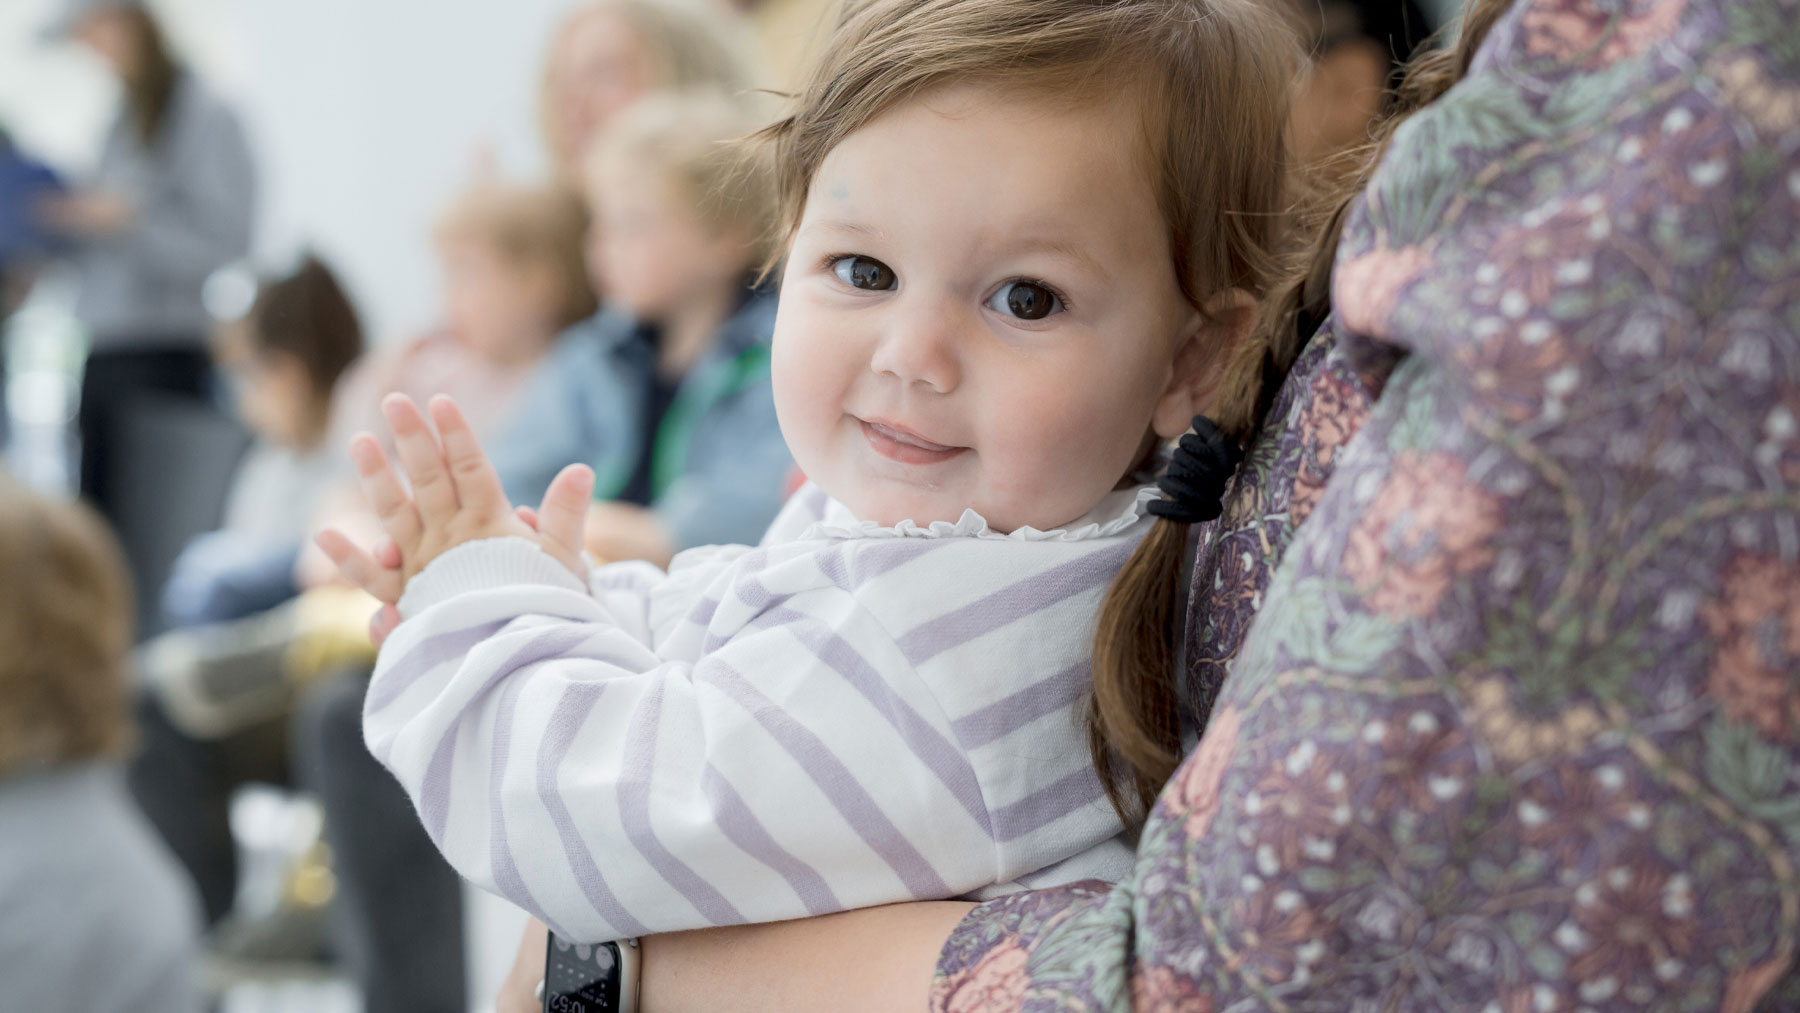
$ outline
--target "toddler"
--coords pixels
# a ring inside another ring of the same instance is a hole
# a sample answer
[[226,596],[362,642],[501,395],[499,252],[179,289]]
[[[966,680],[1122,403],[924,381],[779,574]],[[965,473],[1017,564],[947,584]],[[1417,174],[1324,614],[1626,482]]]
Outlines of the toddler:
[[[398,605],[402,620],[384,647],[365,710],[367,741],[413,796],[428,830],[461,873],[527,908],[571,940],[599,940],[708,925],[777,920],[914,898],[977,897],[1127,871],[1141,782],[1102,775],[1087,747],[1090,693],[1100,721],[1135,729],[1143,754],[1174,753],[1173,713],[1155,711],[1173,678],[1167,648],[1188,523],[1215,515],[1223,474],[1193,464],[1222,458],[1254,421],[1264,366],[1281,367],[1291,341],[1258,314],[1284,260],[1286,99],[1297,47],[1266,4],[1238,0],[868,0],[846,15],[787,118],[769,128],[782,185],[785,261],[773,349],[774,399],[787,444],[809,480],[757,546],[702,547],[677,556],[667,572],[640,563],[586,567],[579,551],[589,470],[565,470],[537,510],[515,514],[452,402],[430,404],[441,445],[410,401],[385,405],[409,493],[372,436],[354,440],[351,452],[401,560],[391,571],[337,534],[321,538],[348,575]],[[1148,484],[1162,447],[1204,413],[1173,482],[1173,501]]]

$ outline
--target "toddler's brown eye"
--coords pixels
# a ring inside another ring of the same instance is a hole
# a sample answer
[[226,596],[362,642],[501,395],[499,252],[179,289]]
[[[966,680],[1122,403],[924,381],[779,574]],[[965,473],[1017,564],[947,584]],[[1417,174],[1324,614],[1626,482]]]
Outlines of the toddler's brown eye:
[[833,262],[832,269],[839,279],[855,288],[869,290],[888,290],[894,287],[896,279],[891,269],[881,262],[867,257],[853,255],[840,258]]
[[1004,312],[1022,320],[1037,320],[1042,319],[1062,308],[1060,301],[1054,293],[1045,286],[1031,281],[1020,280],[1007,283],[989,301],[989,306],[999,312]]

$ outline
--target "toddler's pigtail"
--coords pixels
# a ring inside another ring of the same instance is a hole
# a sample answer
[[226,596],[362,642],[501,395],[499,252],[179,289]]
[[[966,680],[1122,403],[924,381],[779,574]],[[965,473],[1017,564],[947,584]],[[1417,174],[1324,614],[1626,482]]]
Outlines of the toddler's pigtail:
[[1174,770],[1180,757],[1179,707],[1176,686],[1175,633],[1182,628],[1182,616],[1177,615],[1189,524],[1159,518],[1113,581],[1099,615],[1093,658],[1093,691],[1088,720],[1090,750],[1110,802],[1126,821],[1147,811],[1161,787]]

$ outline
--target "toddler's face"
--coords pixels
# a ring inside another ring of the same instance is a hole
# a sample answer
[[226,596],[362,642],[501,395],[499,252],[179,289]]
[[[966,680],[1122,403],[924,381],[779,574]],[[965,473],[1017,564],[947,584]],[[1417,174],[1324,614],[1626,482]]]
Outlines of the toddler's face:
[[812,186],[783,279],[773,358],[775,400],[783,432],[801,470],[861,517],[879,523],[953,521],[972,506],[997,530],[1059,527],[1087,513],[1142,458],[1155,424],[1169,437],[1185,429],[1185,375],[1177,367],[1177,349],[1200,330],[1200,317],[1180,293],[1133,113],[1121,103],[1071,109],[1069,102],[989,89],[938,90],[886,113],[849,136],[825,158]]

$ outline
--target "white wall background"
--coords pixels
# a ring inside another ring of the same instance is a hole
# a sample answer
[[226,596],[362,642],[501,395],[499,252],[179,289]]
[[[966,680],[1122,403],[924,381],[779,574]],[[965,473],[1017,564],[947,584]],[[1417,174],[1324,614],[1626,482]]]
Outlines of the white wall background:
[[[314,246],[347,277],[375,337],[406,335],[434,322],[440,289],[429,244],[435,213],[469,176],[476,147],[487,146],[510,177],[537,178],[546,166],[536,130],[535,100],[540,61],[565,0],[154,0],[155,8],[182,56],[240,109],[259,158],[263,182],[258,254],[278,263],[304,244]],[[77,45],[43,45],[37,30],[63,0],[0,0],[0,118],[24,146],[77,177],[91,163],[116,98],[106,74]]]

